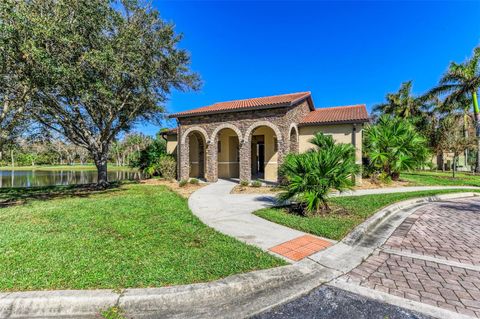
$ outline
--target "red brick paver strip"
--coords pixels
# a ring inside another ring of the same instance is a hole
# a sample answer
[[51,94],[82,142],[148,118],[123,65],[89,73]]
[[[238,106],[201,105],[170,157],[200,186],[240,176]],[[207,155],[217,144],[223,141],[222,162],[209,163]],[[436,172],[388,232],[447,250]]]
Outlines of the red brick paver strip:
[[332,243],[328,241],[309,235],[304,235],[268,249],[273,252],[288,258],[295,261],[298,261],[317,252],[326,248],[332,245]]

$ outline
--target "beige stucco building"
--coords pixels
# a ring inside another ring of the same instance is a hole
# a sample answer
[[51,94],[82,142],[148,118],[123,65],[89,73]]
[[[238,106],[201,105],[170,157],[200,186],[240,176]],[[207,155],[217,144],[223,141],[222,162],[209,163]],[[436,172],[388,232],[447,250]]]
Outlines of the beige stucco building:
[[358,105],[315,109],[310,91],[266,97],[222,102],[184,112],[171,115],[171,118],[177,118],[178,127],[164,134],[167,140],[167,151],[177,156],[179,179],[202,178],[212,182],[220,178],[235,178],[248,181],[258,179],[273,182],[278,181],[278,169],[287,153],[305,152],[313,146],[308,142],[317,131],[330,135],[339,143],[352,143],[356,149],[356,161],[361,165],[362,147],[362,127],[369,119],[365,105]]

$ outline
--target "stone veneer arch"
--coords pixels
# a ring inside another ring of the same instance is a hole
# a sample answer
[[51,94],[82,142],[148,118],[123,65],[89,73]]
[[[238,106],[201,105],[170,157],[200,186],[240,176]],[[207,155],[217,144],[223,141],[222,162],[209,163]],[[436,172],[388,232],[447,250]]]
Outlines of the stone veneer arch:
[[[298,127],[296,123],[292,123],[290,126],[288,133],[288,146],[287,148],[289,152],[298,152],[299,136],[299,132]],[[293,142],[292,139],[291,139],[293,131],[295,132],[295,139]],[[293,148],[292,150],[292,146],[293,144]]]
[[288,134],[289,134],[290,137],[291,134],[293,129],[294,130],[295,130],[296,135],[297,139],[297,143],[298,142],[299,132],[298,127],[296,123],[292,123],[290,126]]
[[245,134],[244,142],[250,142],[253,131],[257,128],[262,126],[266,126],[271,128],[275,133],[278,142],[282,142],[283,138],[280,129],[274,124],[270,122],[266,121],[258,121],[251,125],[247,130]]
[[214,142],[217,137],[219,132],[223,129],[231,129],[236,133],[240,143],[244,142],[243,141],[243,137],[241,132],[239,128],[236,126],[232,124],[228,123],[223,123],[225,124],[220,124],[220,125],[216,127],[212,133],[210,141]]
[[210,140],[208,138],[208,134],[204,128],[197,126],[196,126],[188,128],[185,132],[182,133],[181,142],[182,145],[185,144],[187,138],[190,133],[195,132],[200,132],[203,137],[206,144],[209,144]]

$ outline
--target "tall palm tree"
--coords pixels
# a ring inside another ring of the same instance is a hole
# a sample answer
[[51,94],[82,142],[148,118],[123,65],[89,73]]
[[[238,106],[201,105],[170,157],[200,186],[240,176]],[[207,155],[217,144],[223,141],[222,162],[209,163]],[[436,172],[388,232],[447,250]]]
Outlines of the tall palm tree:
[[[459,101],[467,96],[471,96],[472,100],[476,131],[477,143],[477,149],[480,151],[480,109],[479,107],[477,93],[480,87],[480,45],[474,49],[474,50],[471,58],[462,63],[451,62],[447,71],[442,77],[438,86],[431,90],[427,95],[433,96],[446,95],[445,101],[448,102]],[[480,152],[477,151],[477,163],[476,168],[477,172],[480,172]]]
[[387,102],[385,103],[379,104],[374,107],[374,111],[389,115],[410,119],[422,115],[425,109],[426,105],[426,98],[422,97],[417,97],[412,94],[412,81],[408,81],[402,83],[398,91],[394,93],[387,93],[386,98]]
[[[463,95],[454,100],[447,98],[441,102],[437,103],[435,110],[440,113],[442,118],[448,117],[452,117],[461,118],[462,120],[456,122],[462,124],[464,137],[468,138],[471,133],[472,128],[475,121],[470,110],[470,106],[472,105],[472,98],[467,95]],[[464,150],[464,161],[463,165],[466,167],[468,164],[468,158],[469,150],[468,148]]]

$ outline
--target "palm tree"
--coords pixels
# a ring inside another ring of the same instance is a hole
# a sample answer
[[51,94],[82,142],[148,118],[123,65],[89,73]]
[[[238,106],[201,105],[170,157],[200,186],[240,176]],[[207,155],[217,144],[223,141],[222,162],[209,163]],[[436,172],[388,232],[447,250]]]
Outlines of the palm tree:
[[394,93],[387,93],[386,98],[387,102],[385,103],[379,104],[374,107],[374,112],[379,112],[383,114],[391,115],[407,119],[410,119],[416,117],[421,116],[426,106],[426,98],[422,97],[417,97],[412,94],[412,81],[408,81],[402,83],[398,92]]
[[[477,93],[480,87],[480,45],[474,49],[474,50],[471,58],[462,63],[451,62],[447,72],[442,77],[438,86],[427,93],[431,96],[446,95],[445,101],[448,102],[459,101],[465,98],[465,96],[471,96],[472,100],[476,131],[477,143],[477,149],[480,151],[480,109],[478,103]],[[477,151],[477,160],[476,171],[480,172],[480,152]]]
[[429,153],[426,140],[409,121],[398,117],[383,115],[376,124],[367,126],[364,132],[364,150],[368,157],[373,168],[384,173],[393,180],[398,180],[401,172],[405,170],[411,170],[421,167],[427,160]]
[[293,200],[302,208],[302,212],[313,213],[330,210],[327,201],[329,193],[333,189],[340,191],[352,188],[354,184],[352,177],[360,171],[359,165],[355,163],[355,148],[350,144],[336,144],[331,136],[326,136],[321,133],[317,133],[311,141],[316,147],[313,151],[300,154],[288,154],[280,169],[281,175],[286,179],[286,183],[283,187],[285,191],[279,195],[282,200]]
[[[460,124],[463,128],[463,133],[465,138],[469,138],[469,132],[471,129],[475,119],[471,117],[470,107],[472,104],[472,98],[467,95],[464,95],[455,100],[447,98],[441,102],[437,104],[436,109],[438,113],[442,114],[442,118],[454,116],[454,117],[463,119],[460,121],[456,120],[456,124]],[[464,166],[468,166],[468,155],[469,149],[467,148],[464,152],[465,159]]]

